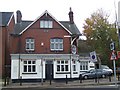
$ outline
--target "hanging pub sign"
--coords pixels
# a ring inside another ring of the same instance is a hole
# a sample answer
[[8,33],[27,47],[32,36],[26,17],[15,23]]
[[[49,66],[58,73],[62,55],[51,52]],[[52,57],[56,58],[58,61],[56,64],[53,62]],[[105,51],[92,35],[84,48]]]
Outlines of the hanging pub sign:
[[76,46],[74,45],[72,45],[72,54],[76,54]]

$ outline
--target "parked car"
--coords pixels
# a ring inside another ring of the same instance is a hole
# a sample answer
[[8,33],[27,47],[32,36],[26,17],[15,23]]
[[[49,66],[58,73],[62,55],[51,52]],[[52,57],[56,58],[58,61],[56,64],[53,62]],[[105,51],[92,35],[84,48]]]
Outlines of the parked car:
[[116,67],[116,74],[120,74],[120,67]]
[[104,78],[109,75],[111,74],[111,73],[102,69],[92,69],[88,71],[79,75],[79,78],[86,79],[91,78],[95,78],[99,77],[100,79],[100,77]]
[[101,69],[102,69],[111,73],[112,75],[113,71],[112,69],[110,69],[107,65],[101,65]]

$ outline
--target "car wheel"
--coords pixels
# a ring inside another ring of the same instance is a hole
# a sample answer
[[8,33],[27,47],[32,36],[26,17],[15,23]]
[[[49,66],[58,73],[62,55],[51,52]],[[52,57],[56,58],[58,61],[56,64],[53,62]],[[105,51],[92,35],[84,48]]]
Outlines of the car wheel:
[[86,75],[85,74],[84,79],[88,79],[88,76]]
[[106,76],[107,75],[102,75],[102,78],[105,78]]

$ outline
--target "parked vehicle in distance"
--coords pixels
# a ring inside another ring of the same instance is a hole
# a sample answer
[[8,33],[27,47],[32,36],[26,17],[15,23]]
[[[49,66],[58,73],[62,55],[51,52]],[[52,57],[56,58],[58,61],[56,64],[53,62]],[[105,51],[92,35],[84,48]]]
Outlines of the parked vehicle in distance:
[[119,74],[120,74],[120,67],[116,67],[116,73]]
[[106,71],[102,69],[92,69],[88,71],[79,75],[79,78],[85,79],[92,78],[105,78],[105,77],[110,75],[111,73],[108,71]]
[[101,65],[101,69],[102,69],[111,73],[112,75],[113,71],[112,69],[110,69],[107,65]]

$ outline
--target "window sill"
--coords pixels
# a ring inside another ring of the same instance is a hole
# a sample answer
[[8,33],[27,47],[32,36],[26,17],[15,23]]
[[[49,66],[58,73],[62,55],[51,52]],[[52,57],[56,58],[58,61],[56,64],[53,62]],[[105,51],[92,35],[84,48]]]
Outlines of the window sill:
[[56,74],[70,74],[70,72],[56,72]]
[[73,74],[78,74],[78,72],[73,72]]
[[24,74],[38,74],[36,73],[21,73]]

